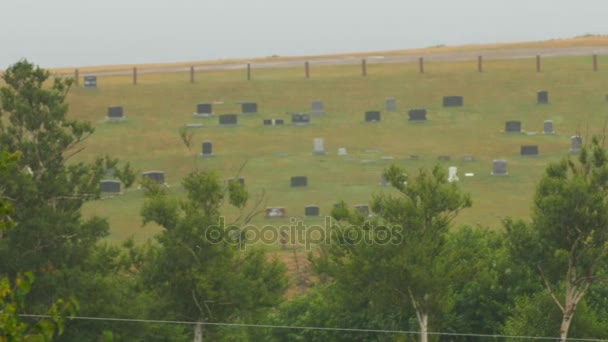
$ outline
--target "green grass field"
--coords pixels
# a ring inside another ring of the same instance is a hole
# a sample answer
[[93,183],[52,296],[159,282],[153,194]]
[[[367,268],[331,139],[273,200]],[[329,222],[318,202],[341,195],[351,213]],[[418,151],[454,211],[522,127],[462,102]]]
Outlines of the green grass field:
[[[253,196],[265,193],[267,206],[285,206],[289,216],[303,216],[305,205],[318,204],[322,215],[328,214],[334,203],[342,199],[352,205],[368,202],[372,194],[391,189],[379,186],[380,174],[389,163],[381,156],[393,156],[395,162],[413,172],[422,167],[433,167],[439,155],[450,155],[453,161],[440,163],[446,168],[457,165],[461,186],[473,195],[473,207],[462,212],[456,223],[501,228],[500,219],[508,216],[524,218],[529,214],[533,192],[546,164],[566,156],[570,145],[570,136],[579,133],[585,137],[602,131],[607,118],[608,70],[591,71],[590,57],[543,58],[543,73],[535,72],[533,60],[484,61],[484,73],[476,72],[476,62],[426,63],[424,74],[418,73],[418,64],[368,64],[368,77],[361,77],[359,65],[311,67],[311,79],[304,79],[303,68],[253,70],[253,81],[245,81],[245,70],[198,72],[195,84],[190,84],[188,73],[139,75],[137,87],[132,85],[130,76],[98,77],[98,89],[73,89],[68,97],[71,117],[93,122],[97,129],[79,158],[88,159],[100,154],[108,154],[132,162],[139,171],[163,170],[173,193],[180,194],[180,179],[195,167],[219,171],[226,178],[234,176],[245,163],[242,175]],[[128,190],[124,195],[88,203],[84,213],[108,217],[112,228],[111,242],[120,242],[131,235],[141,242],[159,231],[155,226],[141,227],[140,209],[143,201],[142,191]],[[213,107],[216,113],[240,113],[239,99],[258,102],[259,114],[239,117],[238,127],[218,127],[217,118],[192,118],[196,103],[223,100],[225,104]],[[326,116],[312,116],[312,126],[292,128],[287,112],[306,112],[315,98],[325,102]],[[505,135],[501,133],[507,120],[521,120],[523,130],[541,132],[545,119],[553,119],[556,136]],[[181,141],[177,130],[186,123],[200,123],[206,126],[194,130],[193,148],[189,151]],[[113,124],[104,122],[107,106],[123,105],[127,122]],[[429,122],[417,124],[407,123],[407,109],[427,107]],[[508,160],[509,177],[495,177],[490,175],[493,159]],[[465,107],[454,109],[442,108],[442,97],[446,95],[464,95]],[[529,158],[519,156],[520,145],[539,144],[540,156]],[[382,110],[382,122],[375,124],[363,124],[364,111]],[[295,175],[307,175],[309,182],[308,188],[289,188],[289,178]],[[314,156],[312,152],[314,137],[324,137],[327,156]],[[198,158],[203,140],[213,141],[215,158]],[[286,127],[263,127],[262,118],[285,118]],[[536,105],[536,92],[541,89],[549,90],[550,105]],[[396,97],[398,112],[384,112],[385,97]],[[336,155],[338,147],[346,147],[351,161]],[[262,215],[253,222],[260,224],[290,221],[265,220]],[[476,162],[461,162],[465,154],[474,154]],[[409,155],[420,155],[420,161],[407,160]],[[464,172],[475,172],[475,177],[465,179]],[[600,57],[600,66],[608,63],[608,59]],[[227,209],[226,216],[235,217],[235,212]]]

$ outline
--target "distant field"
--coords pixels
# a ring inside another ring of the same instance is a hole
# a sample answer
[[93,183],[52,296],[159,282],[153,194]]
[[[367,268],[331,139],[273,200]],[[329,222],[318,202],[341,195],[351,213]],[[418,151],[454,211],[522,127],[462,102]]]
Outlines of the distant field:
[[[322,216],[328,214],[334,203],[342,199],[351,205],[368,202],[372,194],[391,189],[379,186],[380,172],[391,163],[380,160],[382,156],[393,156],[395,162],[413,172],[422,167],[433,167],[439,155],[450,155],[453,161],[440,163],[443,167],[458,166],[461,186],[473,196],[473,207],[460,214],[457,224],[483,225],[498,230],[503,217],[526,217],[529,213],[532,194],[546,163],[567,156],[571,135],[600,133],[606,121],[608,82],[606,70],[591,71],[589,57],[543,58],[543,72],[535,73],[532,60],[486,61],[483,73],[478,73],[470,62],[430,63],[423,74],[418,73],[418,64],[375,64],[368,69],[369,77],[360,77],[360,66],[337,66],[315,67],[311,79],[304,79],[301,68],[258,69],[252,82],[245,81],[242,71],[211,71],[197,74],[197,83],[191,85],[183,73],[144,75],[137,86],[130,85],[130,76],[99,77],[97,89],[74,88],[69,96],[72,117],[93,122],[97,129],[80,158],[87,159],[106,153],[132,162],[140,171],[163,170],[174,194],[181,194],[180,179],[195,167],[216,170],[226,177],[233,177],[242,165],[247,164],[241,174],[253,195],[265,192],[267,206],[285,206],[289,216],[303,216],[304,205],[319,204]],[[159,231],[153,226],[141,227],[140,210],[143,199],[142,191],[130,190],[123,195],[86,204],[85,213],[108,217],[112,227],[112,241],[119,242],[131,235],[141,242]],[[214,108],[216,113],[240,113],[239,99],[258,102],[259,114],[239,117],[239,127],[217,127],[217,117],[201,119],[191,117],[198,102],[225,101]],[[323,99],[327,115],[313,118],[310,127],[263,127],[262,118],[284,118],[288,124],[291,118],[284,113],[309,111],[313,99]],[[553,120],[557,134],[552,136],[505,135],[501,131],[506,120],[521,120],[523,130],[540,132],[545,119]],[[194,147],[190,152],[179,139],[178,128],[186,124],[201,122],[206,127],[194,130]],[[119,124],[104,123],[107,106],[123,105],[127,121]],[[427,108],[429,121],[421,124],[408,124],[406,111],[412,108]],[[492,159],[508,159],[509,177],[491,177]],[[442,97],[446,95],[463,95],[465,104],[462,108],[442,108]],[[532,158],[519,157],[520,145],[538,144],[541,156]],[[215,157],[203,159],[197,157],[203,140],[213,141]],[[289,178],[296,175],[307,175],[310,182],[307,188],[289,188]],[[364,111],[382,110],[382,122],[375,124],[363,124]],[[312,155],[314,137],[324,137],[327,156]],[[549,91],[550,105],[536,105],[536,92],[541,88]],[[396,97],[398,112],[384,112],[385,97]],[[286,223],[290,220],[267,220],[260,216],[253,221],[258,224]],[[345,147],[352,161],[336,155],[338,147]],[[460,159],[467,154],[475,155],[476,161],[468,164]],[[419,161],[406,160],[409,155],[420,155]],[[465,179],[464,172],[475,172],[475,177]],[[235,212],[226,210],[227,217],[235,217]],[[602,55],[600,65],[608,62]],[[322,223],[320,219],[305,222]]]

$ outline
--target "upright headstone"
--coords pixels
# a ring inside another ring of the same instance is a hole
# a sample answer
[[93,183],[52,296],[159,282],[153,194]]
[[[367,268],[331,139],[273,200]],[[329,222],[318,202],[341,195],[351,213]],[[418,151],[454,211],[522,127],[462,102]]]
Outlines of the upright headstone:
[[311,102],[311,110],[310,114],[313,115],[321,115],[325,114],[324,105],[325,104],[321,101],[319,100],[315,100]]
[[272,122],[274,122],[274,125],[282,125],[284,124],[284,120],[282,119],[276,119]]
[[107,119],[111,121],[120,121],[125,119],[123,111],[123,107],[119,106],[111,106],[113,107],[108,107],[107,115]]
[[196,111],[193,116],[202,116],[204,117],[213,115],[212,108],[212,104],[210,103],[198,103],[196,107]]
[[271,119],[264,119],[263,121],[263,125],[268,126],[274,125],[273,124],[273,120]]
[[317,155],[321,155],[325,154],[324,145],[324,139],[322,138],[315,138],[313,141],[313,153]]
[[212,146],[212,142],[208,141],[206,141],[202,143],[202,151],[201,156],[204,157],[208,157],[213,156]]
[[244,114],[250,114],[257,113],[258,109],[257,107],[257,103],[247,102],[243,102],[245,103],[241,103],[241,107],[243,115]]
[[545,120],[543,126],[543,134],[554,134],[553,125],[553,121],[551,120]]
[[100,181],[100,191],[103,193],[120,193],[121,185],[120,181],[116,180],[104,180]]
[[380,122],[381,116],[380,111],[366,111],[365,114],[365,122]]
[[284,207],[267,207],[265,210],[265,217],[268,218],[281,218],[285,217],[286,213],[286,211]]
[[235,114],[223,114],[219,116],[219,125],[236,125],[237,123],[237,115]]
[[397,110],[396,105],[396,99],[394,98],[386,98],[385,101],[385,110],[388,112],[393,112]]
[[571,147],[569,151],[572,154],[577,154],[581,152],[583,142],[581,136],[572,136],[571,139]]
[[148,172],[143,172],[142,175],[144,177],[152,180],[160,184],[164,184],[165,182],[165,175],[163,171],[146,171]]
[[521,122],[519,121],[506,121],[505,124],[505,133],[521,133]]
[[457,167],[455,166],[450,166],[448,169],[448,182],[452,183],[453,182],[459,181],[459,179],[457,175]]
[[[246,184],[245,183],[245,179],[242,177],[238,177],[236,180],[236,182],[237,181],[242,185]],[[235,181],[235,179],[236,178],[228,178],[227,181],[228,183],[233,182]]]
[[337,154],[340,156],[346,156],[347,154],[347,149],[342,147],[340,148],[338,148]]
[[290,183],[291,187],[306,187],[308,184],[308,180],[306,176],[292,176],[291,179]]
[[502,176],[508,175],[507,168],[507,161],[505,160],[493,160],[493,167],[491,175]]
[[461,96],[447,96],[443,97],[443,106],[446,107],[459,107],[463,106],[463,97]]
[[309,205],[307,206],[306,206],[304,211],[304,215],[308,217],[314,217],[319,216],[320,212],[320,210],[318,206],[314,205]]
[[85,88],[96,88],[97,86],[97,77],[95,76],[90,75],[88,76],[84,76],[83,81],[84,79],[83,86]]
[[308,114],[292,114],[292,124],[295,125],[306,125],[310,124],[310,115]]
[[538,145],[522,145],[520,151],[520,155],[523,156],[537,156],[539,152],[538,147]]
[[388,184],[388,182],[385,176],[383,175],[385,174],[381,174],[380,177],[380,186],[387,186]]
[[423,122],[427,120],[426,116],[427,114],[427,110],[425,109],[412,109],[408,111],[409,121],[412,122]]
[[544,90],[540,90],[537,94],[537,103],[540,104],[547,104],[549,103],[548,92]]
[[357,211],[365,216],[368,216],[369,214],[369,206],[365,204],[359,204],[354,206]]

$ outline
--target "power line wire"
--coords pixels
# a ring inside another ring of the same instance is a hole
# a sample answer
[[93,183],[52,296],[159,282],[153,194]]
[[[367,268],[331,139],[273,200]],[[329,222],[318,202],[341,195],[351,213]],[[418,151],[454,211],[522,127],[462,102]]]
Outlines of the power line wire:
[[[346,328],[316,327],[304,326],[277,325],[265,324],[229,323],[213,322],[204,322],[182,321],[137,319],[121,318],[99,317],[73,316],[68,318],[74,320],[111,321],[117,322],[138,323],[170,324],[179,325],[198,325],[238,327],[263,328],[280,329],[307,330],[336,331],[370,333],[397,334],[403,335],[408,334],[420,335],[419,331],[386,330],[380,329]],[[559,337],[518,336],[512,335],[461,333],[433,332],[428,332],[427,335],[446,336],[471,337],[506,338],[542,340],[560,340]],[[576,338],[568,338],[568,340],[573,341],[600,342],[608,340],[602,339]],[[49,315],[20,314],[19,317],[38,318],[53,318]]]

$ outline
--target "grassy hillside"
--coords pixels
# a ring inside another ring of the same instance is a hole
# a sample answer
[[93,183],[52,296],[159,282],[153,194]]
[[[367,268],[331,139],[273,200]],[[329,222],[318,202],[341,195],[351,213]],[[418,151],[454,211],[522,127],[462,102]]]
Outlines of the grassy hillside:
[[[418,73],[418,64],[368,64],[368,77],[360,77],[360,65],[315,67],[311,72],[311,79],[304,79],[302,68],[254,70],[253,81],[246,81],[243,70],[197,73],[197,83],[190,85],[188,73],[140,75],[137,87],[130,84],[130,75],[98,78],[98,89],[72,89],[69,98],[72,117],[92,121],[97,129],[80,158],[84,159],[107,153],[131,162],[140,170],[163,170],[174,194],[181,193],[180,179],[195,167],[218,170],[226,177],[233,177],[244,164],[243,176],[252,194],[265,193],[268,206],[286,206],[288,215],[302,216],[306,204],[318,204],[324,216],[336,201],[343,199],[350,204],[366,203],[373,193],[391,190],[379,186],[380,174],[389,163],[380,157],[393,156],[395,162],[412,171],[436,164],[438,155],[450,155],[453,161],[440,163],[445,167],[458,166],[461,186],[472,194],[474,205],[459,216],[456,223],[477,224],[499,228],[502,216],[524,217],[528,215],[534,188],[547,162],[567,156],[571,135],[600,133],[606,121],[608,83],[606,70],[592,71],[590,57],[543,58],[543,72],[536,74],[533,60],[485,61],[483,73],[477,73],[475,62],[427,63],[424,74]],[[84,212],[108,217],[112,226],[112,241],[120,241],[133,234],[139,242],[155,234],[157,227],[142,227],[139,212],[143,198],[141,191],[131,190],[121,196],[89,203]],[[259,114],[239,117],[239,127],[218,127],[217,118],[196,119],[192,115],[198,102],[223,101],[223,105],[214,106],[215,113],[240,113],[239,99],[258,102]],[[288,124],[291,118],[284,113],[308,111],[313,98],[325,101],[326,116],[312,118],[312,125],[305,127],[263,127],[262,118],[284,118]],[[506,120],[522,120],[522,129],[540,132],[545,119],[553,119],[557,135],[549,136],[506,135],[501,132]],[[205,127],[194,130],[193,149],[189,151],[181,141],[177,130],[185,124],[201,122]],[[104,123],[107,106],[123,105],[127,122],[115,124]],[[427,107],[429,121],[421,124],[407,123],[407,109]],[[509,177],[490,176],[492,159],[508,159]],[[446,95],[463,95],[465,104],[462,108],[442,108],[442,97]],[[520,145],[538,144],[541,156],[532,158],[519,157]],[[213,141],[215,158],[197,158],[203,140]],[[306,175],[310,179],[308,188],[289,188],[289,178],[296,175]],[[363,124],[364,111],[382,110],[382,122],[375,124]],[[324,137],[327,156],[312,155],[314,137]],[[536,105],[536,92],[541,88],[549,91],[550,105]],[[396,97],[398,112],[384,112],[385,97]],[[345,147],[349,154],[348,160],[335,154],[339,147]],[[473,164],[461,161],[465,154],[475,155]],[[282,222],[258,217],[255,224]],[[409,155],[420,155],[419,161],[407,160]],[[464,172],[475,172],[475,177],[465,179]],[[600,66],[608,64],[608,60],[600,56]],[[306,222],[321,223],[320,219]]]

